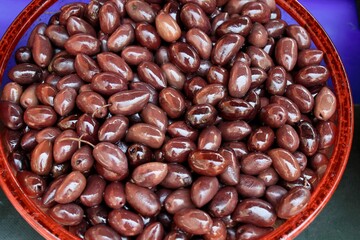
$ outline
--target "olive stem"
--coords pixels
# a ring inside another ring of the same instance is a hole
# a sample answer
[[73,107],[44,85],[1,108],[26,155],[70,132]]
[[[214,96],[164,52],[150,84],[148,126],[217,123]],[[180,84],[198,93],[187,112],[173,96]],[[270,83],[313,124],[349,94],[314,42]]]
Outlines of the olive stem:
[[98,108],[92,113],[91,117],[94,118],[95,118],[95,114],[98,113],[99,110],[103,108],[105,108],[112,105],[113,104],[108,104],[104,105]]
[[71,140],[76,141],[87,144],[94,148],[95,148],[95,145],[94,145],[88,141],[80,139],[81,138],[77,138],[67,137],[69,138],[64,138],[59,141]]

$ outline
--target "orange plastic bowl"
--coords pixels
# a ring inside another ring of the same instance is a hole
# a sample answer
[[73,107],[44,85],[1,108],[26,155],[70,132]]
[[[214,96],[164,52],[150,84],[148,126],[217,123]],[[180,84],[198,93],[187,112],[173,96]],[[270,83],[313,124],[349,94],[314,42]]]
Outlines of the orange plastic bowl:
[[[313,193],[309,204],[306,210],[290,219],[276,229],[271,233],[264,237],[264,239],[291,239],[295,237],[311,223],[331,198],[339,183],[346,166],[351,148],[353,133],[353,107],[350,89],[348,79],[344,68],[340,58],[330,39],[320,25],[308,11],[299,3],[295,0],[276,0],[277,4],[299,24],[309,32],[316,47],[325,53],[324,58],[326,64],[331,74],[332,83],[337,97],[338,129],[336,140],[330,160],[330,163],[324,176]],[[0,152],[0,184],[8,199],[27,222],[46,239],[78,239],[57,223],[39,209],[34,201],[27,197],[20,187],[15,177],[7,160],[7,154],[4,139],[1,139]],[[32,25],[42,21],[47,22],[52,13],[58,11],[61,6],[75,0],[33,0],[19,15],[11,25],[0,42],[0,79],[3,79],[2,86],[7,82],[6,78],[8,70],[15,64],[13,56],[14,48],[25,45]]]

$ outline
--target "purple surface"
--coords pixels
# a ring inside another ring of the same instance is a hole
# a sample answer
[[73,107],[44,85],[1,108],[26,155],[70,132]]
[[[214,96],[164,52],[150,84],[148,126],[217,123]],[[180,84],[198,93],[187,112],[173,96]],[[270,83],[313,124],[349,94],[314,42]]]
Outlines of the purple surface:
[[[354,101],[356,103],[360,103],[360,81],[356,81],[360,73],[360,69],[359,65],[360,61],[360,49],[357,44],[360,43],[360,33],[355,4],[355,0],[344,0],[340,1],[336,0],[301,0],[300,2],[317,18],[329,35],[338,50],[346,68],[352,88]],[[2,6],[0,9],[0,37],[4,34],[7,28],[19,13],[31,0],[19,0],[15,1],[11,0],[2,0]]]

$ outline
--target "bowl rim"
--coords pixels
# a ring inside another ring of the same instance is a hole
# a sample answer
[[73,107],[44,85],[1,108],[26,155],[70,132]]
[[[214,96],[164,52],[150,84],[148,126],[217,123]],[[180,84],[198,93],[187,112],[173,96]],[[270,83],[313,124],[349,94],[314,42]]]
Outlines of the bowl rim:
[[[309,33],[316,47],[324,52],[324,60],[329,70],[337,97],[338,129],[334,150],[330,159],[330,163],[322,179],[319,183],[316,189],[312,194],[310,202],[306,209],[301,213],[288,220],[262,239],[293,239],[311,223],[328,202],[335,191],[345,170],[351,149],[354,126],[354,111],[351,93],[348,78],[346,72],[339,55],[328,35],[314,17],[296,0],[276,0],[276,3],[292,17],[297,23],[305,28]],[[78,239],[58,224],[36,206],[33,200],[26,196],[17,183],[6,158],[6,153],[4,148],[3,139],[1,139],[0,156],[0,185],[8,199],[24,219],[41,235],[46,239]],[[32,0],[26,8],[20,13],[7,30],[0,42],[0,82],[1,80],[11,55],[19,41],[32,23],[52,5],[57,1],[55,0]]]

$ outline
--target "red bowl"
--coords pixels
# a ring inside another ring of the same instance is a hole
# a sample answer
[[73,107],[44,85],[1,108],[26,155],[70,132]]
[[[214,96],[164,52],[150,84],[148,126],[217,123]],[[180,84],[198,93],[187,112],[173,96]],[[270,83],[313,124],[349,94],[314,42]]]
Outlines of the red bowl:
[[[348,79],[344,67],[338,54],[330,39],[323,29],[311,14],[299,3],[295,0],[276,0],[277,4],[291,16],[294,20],[308,31],[316,47],[324,52],[324,60],[330,72],[334,91],[337,97],[338,129],[336,140],[330,159],[330,163],[324,176],[313,193],[309,204],[305,210],[287,221],[265,237],[263,239],[290,239],[294,238],[310,224],[324,207],[330,199],[338,185],[345,169],[351,148],[352,143],[354,118],[353,113],[353,104]],[[46,239],[78,239],[40,210],[34,201],[27,196],[20,187],[12,170],[7,159],[7,152],[4,139],[1,137],[0,154],[0,184],[5,194],[13,205],[25,220],[39,233]],[[75,0],[33,0],[19,15],[11,25],[0,42],[0,79],[3,79],[2,86],[6,83],[5,77],[9,69],[14,65],[13,54],[15,47],[25,44],[31,27],[34,22],[46,21],[51,16],[45,12],[49,12],[58,11],[61,6]]]

